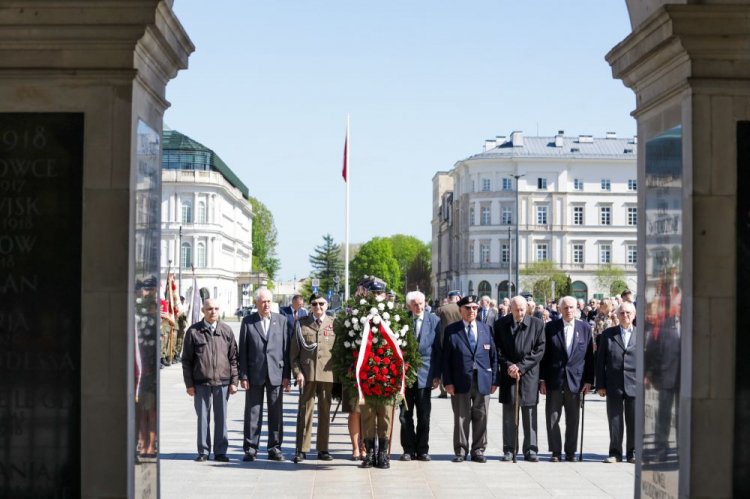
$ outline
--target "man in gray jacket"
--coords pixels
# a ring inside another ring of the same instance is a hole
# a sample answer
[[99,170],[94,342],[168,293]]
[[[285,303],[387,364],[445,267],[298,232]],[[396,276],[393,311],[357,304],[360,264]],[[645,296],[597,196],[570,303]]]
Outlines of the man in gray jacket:
[[238,378],[237,353],[237,344],[231,328],[227,325],[218,321],[220,314],[219,302],[208,298],[203,305],[204,320],[193,324],[185,334],[182,359],[183,375],[188,395],[194,398],[195,409],[198,419],[198,455],[194,461],[203,462],[207,460],[211,450],[209,423],[212,404],[214,413],[214,461],[227,462],[228,439],[226,421],[228,397],[237,392]]

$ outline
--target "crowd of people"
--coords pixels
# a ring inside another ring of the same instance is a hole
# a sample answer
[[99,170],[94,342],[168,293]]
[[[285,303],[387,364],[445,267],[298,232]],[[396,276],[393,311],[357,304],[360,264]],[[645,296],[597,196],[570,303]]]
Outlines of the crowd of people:
[[[586,302],[568,296],[548,301],[546,307],[519,295],[500,302],[452,290],[433,314],[421,291],[406,293],[404,308],[387,295],[384,281],[373,277],[360,281],[356,295],[336,318],[327,314],[327,297],[314,293],[308,297],[309,312],[305,310],[303,296],[295,296],[290,307],[283,307],[278,314],[271,310],[273,295],[265,288],[254,293],[257,311],[242,319],[238,343],[230,327],[219,321],[219,304],[210,298],[203,303],[204,319],[186,329],[181,359],[187,392],[194,400],[198,424],[197,461],[207,461],[212,450],[216,461],[228,462],[226,412],[228,398],[242,388],[245,393],[243,449],[245,461],[255,461],[260,451],[264,401],[268,419],[266,446],[268,460],[283,461],[283,396],[295,383],[300,391],[294,462],[304,461],[311,450],[316,403],[317,415],[316,453],[319,460],[330,461],[329,439],[332,403],[338,398],[347,417],[352,448],[351,457],[365,467],[390,467],[393,420],[399,406],[401,461],[430,461],[429,444],[432,392],[440,388],[440,397],[450,396],[454,416],[453,461],[486,463],[487,432],[490,397],[497,392],[502,406],[503,450],[501,461],[539,461],[537,410],[541,395],[545,395],[545,418],[551,462],[575,462],[582,400],[593,389],[606,400],[610,439],[607,463],[634,460],[635,350],[635,307],[629,290],[619,296]],[[361,365],[379,354],[387,361],[376,378],[385,382],[387,397],[377,397],[361,386],[372,373]],[[351,368],[344,371],[334,369],[343,351]],[[209,427],[211,406],[214,412],[213,441]],[[340,385],[344,376],[355,378],[356,384]],[[565,417],[565,434],[561,435],[560,420]],[[357,317],[356,303],[365,306]],[[406,355],[416,355],[409,367]]]

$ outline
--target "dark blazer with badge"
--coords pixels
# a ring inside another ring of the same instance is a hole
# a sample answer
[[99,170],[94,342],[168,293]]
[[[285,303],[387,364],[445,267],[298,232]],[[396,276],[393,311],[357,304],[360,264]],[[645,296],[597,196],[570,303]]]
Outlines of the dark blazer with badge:
[[[290,327],[294,327],[294,309],[290,306],[286,306],[281,308],[280,306],[279,313],[285,316],[290,323]],[[307,310],[303,308],[299,308],[297,320],[298,320],[304,317],[309,316]]]
[[540,372],[540,364],[544,355],[546,340],[543,321],[527,314],[522,321],[520,331],[514,336],[512,329],[515,323],[512,313],[500,318],[495,324],[495,335],[498,352],[500,375],[500,402],[504,404],[515,404],[515,379],[510,377],[506,372],[510,365],[516,364],[522,374],[520,388],[520,406],[538,405]]
[[597,351],[596,382],[597,389],[605,388],[608,394],[635,397],[636,393],[636,330],[634,326],[628,345],[624,345],[620,326],[615,326],[604,330],[601,335],[600,343]]
[[470,347],[463,321],[461,320],[450,325],[444,330],[442,372],[443,382],[445,386],[453,385],[456,394],[467,393],[471,390],[474,363],[476,363],[477,373],[477,387],[480,394],[490,395],[492,386],[497,386],[497,377],[498,361],[493,334],[492,327],[478,321],[474,323],[477,328],[477,342],[475,352]]
[[544,356],[541,365],[540,379],[544,380],[548,389],[555,390],[561,387],[567,380],[567,388],[576,394],[582,390],[585,383],[593,384],[594,380],[595,366],[591,329],[588,323],[580,320],[574,320],[574,335],[571,346],[571,352],[568,356],[564,329],[565,324],[563,319],[548,322],[545,326],[545,336],[546,340]]
[[[324,316],[320,325],[317,324],[314,316],[310,315],[298,319],[298,325],[292,330],[291,351],[290,356],[292,372],[295,377],[301,372],[304,376],[306,382],[334,382],[332,359],[332,350],[336,338],[333,325],[334,319],[328,315]],[[299,334],[308,345],[317,344],[317,348],[311,351],[302,347],[299,340]]]
[[423,315],[423,319],[419,333],[419,353],[421,357],[422,364],[417,373],[418,378],[414,388],[432,388],[432,379],[440,377],[442,365],[442,347],[440,335],[441,331],[441,323],[439,318],[435,315],[425,311]]
[[495,322],[498,318],[497,311],[490,308],[486,309],[485,313],[485,309],[479,308],[477,316],[477,320],[486,324],[493,326]]
[[272,385],[276,386],[281,385],[283,377],[289,379],[291,371],[289,357],[291,328],[285,316],[271,311],[270,318],[268,336],[264,335],[260,314],[256,312],[244,318],[241,324],[239,352],[240,362],[240,380],[248,380],[251,385],[264,385],[267,377]]

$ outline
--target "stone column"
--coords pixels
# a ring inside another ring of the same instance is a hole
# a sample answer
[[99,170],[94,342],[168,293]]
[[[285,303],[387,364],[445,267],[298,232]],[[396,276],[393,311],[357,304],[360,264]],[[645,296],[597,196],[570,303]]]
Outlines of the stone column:
[[[663,1],[628,0],[633,33],[606,55],[614,75],[637,94],[634,115],[638,123],[638,311],[639,332],[638,387],[636,497],[670,496],[712,498],[746,497],[750,493],[748,435],[743,425],[750,413],[747,377],[735,372],[735,359],[745,362],[748,349],[738,331],[737,295],[748,283],[739,281],[738,240],[749,231],[745,214],[738,221],[738,185],[748,186],[738,181],[739,157],[747,158],[748,138],[741,133],[750,118],[750,1],[737,1],[700,6],[691,1],[676,5]],[[678,381],[673,423],[662,427],[663,444],[659,444],[660,429],[652,425],[663,402],[650,394],[665,395],[665,383],[644,385],[644,375],[665,375],[661,367],[649,364],[649,340],[656,344],[660,338],[664,355],[678,351],[681,371]],[[653,282],[661,266],[672,270],[660,292]],[[671,155],[660,155],[668,141],[678,145]],[[659,242],[682,250],[660,254]],[[671,336],[678,338],[668,347]]]
[[[37,120],[39,129],[51,137],[52,124],[80,119],[80,135],[54,145],[59,158],[66,158],[59,152],[82,143],[82,160],[73,166],[80,178],[80,217],[70,217],[60,205],[60,219],[78,218],[80,225],[68,235],[78,246],[78,257],[66,263],[81,270],[74,282],[58,282],[58,291],[70,293],[78,306],[70,307],[72,330],[64,332],[81,346],[44,376],[49,380],[73,372],[80,383],[72,383],[70,398],[49,393],[48,403],[57,404],[71,422],[52,427],[48,421],[35,421],[31,412],[24,432],[38,435],[27,440],[31,457],[24,465],[46,470],[42,473],[24,473],[0,484],[0,496],[12,497],[4,487],[41,497],[123,498],[135,496],[138,480],[150,480],[152,493],[156,494],[157,470],[154,462],[150,478],[135,474],[136,427],[134,373],[135,291],[135,206],[139,159],[145,152],[158,167],[163,113],[169,104],[165,99],[166,83],[185,67],[194,48],[172,10],[172,0],[144,0],[124,3],[118,0],[87,2],[60,0],[54,2],[6,1],[0,11],[0,114],[5,129],[17,127],[23,137],[23,123]],[[44,352],[44,343],[68,327],[62,320],[51,318],[29,336],[31,358]],[[6,451],[11,439],[0,439],[0,455],[11,458],[2,465],[10,470],[23,451]],[[44,179],[28,177],[23,188],[33,190],[44,183]],[[145,129],[151,130],[149,151],[139,149]],[[152,180],[157,202],[161,200],[160,180]],[[23,387],[6,383],[5,388],[15,393]],[[39,160],[46,153],[39,140]],[[48,453],[51,446],[60,450],[57,455]],[[155,281],[158,285],[159,274],[157,257]],[[155,216],[158,228],[161,208]]]

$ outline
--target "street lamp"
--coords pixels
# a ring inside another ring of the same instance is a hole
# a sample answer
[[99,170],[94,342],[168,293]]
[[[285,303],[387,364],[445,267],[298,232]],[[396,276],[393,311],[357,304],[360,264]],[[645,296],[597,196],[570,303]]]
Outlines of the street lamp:
[[515,279],[516,289],[519,290],[520,289],[519,280],[519,267],[520,263],[519,242],[519,228],[520,222],[519,199],[519,183],[518,181],[520,178],[525,176],[525,174],[520,175],[516,174],[508,174],[508,176],[515,179],[516,208],[516,224],[515,237],[516,235],[515,244],[516,265],[515,270]]

